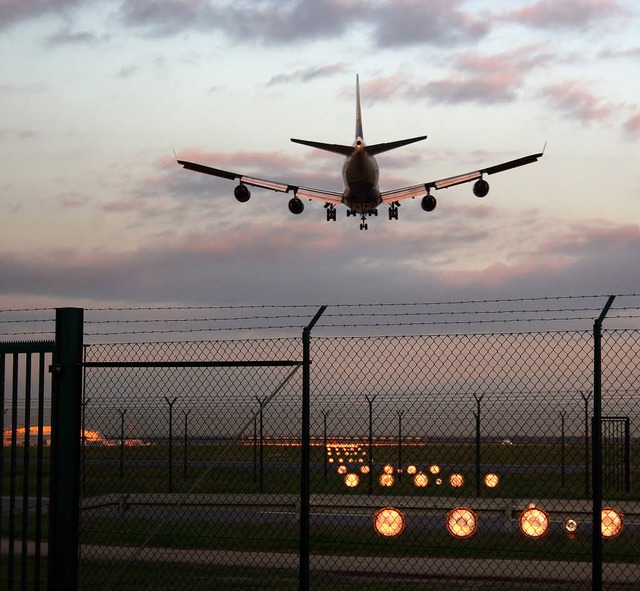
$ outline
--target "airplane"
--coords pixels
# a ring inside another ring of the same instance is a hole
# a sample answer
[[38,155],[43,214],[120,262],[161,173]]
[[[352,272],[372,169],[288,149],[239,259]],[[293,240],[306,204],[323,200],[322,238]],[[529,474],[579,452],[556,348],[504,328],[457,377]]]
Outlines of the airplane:
[[364,142],[360,99],[359,76],[356,76],[356,117],[355,140],[352,145],[331,144],[291,138],[292,142],[342,155],[345,159],[342,169],[344,188],[343,193],[266,180],[183,160],[176,161],[186,169],[230,180],[238,180],[239,184],[234,188],[234,196],[240,202],[247,202],[251,196],[248,186],[261,188],[293,195],[288,204],[291,214],[300,215],[304,209],[303,199],[325,202],[326,221],[336,221],[337,213],[336,206],[345,205],[347,209],[347,216],[361,216],[360,230],[368,230],[367,220],[369,216],[378,216],[378,206],[388,205],[388,220],[397,220],[400,201],[411,198],[421,198],[421,206],[424,211],[431,212],[436,208],[437,200],[431,193],[432,189],[438,190],[473,181],[473,193],[481,199],[489,193],[489,184],[483,177],[535,162],[544,155],[544,151],[460,175],[385,191],[379,189],[379,169],[375,155],[426,139],[426,135],[400,140],[369,145]]

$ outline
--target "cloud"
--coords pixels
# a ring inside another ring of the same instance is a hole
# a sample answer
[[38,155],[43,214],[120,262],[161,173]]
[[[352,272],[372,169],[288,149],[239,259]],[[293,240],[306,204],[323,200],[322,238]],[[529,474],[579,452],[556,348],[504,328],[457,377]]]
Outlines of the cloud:
[[517,98],[518,92],[525,83],[527,74],[537,68],[547,67],[551,57],[537,45],[528,45],[505,52],[489,55],[480,55],[475,52],[464,52],[458,55],[454,61],[454,66],[457,71],[445,78],[428,83],[421,88],[413,89],[419,93],[424,93],[436,102],[451,103],[463,103],[470,102],[481,103],[511,102]]
[[58,15],[82,4],[81,0],[3,0],[0,4],[0,30],[8,28],[18,23],[51,14]]
[[318,78],[329,77],[346,69],[346,62],[338,62],[327,66],[311,67],[295,70],[293,72],[283,73],[273,77],[267,82],[266,86],[273,86],[285,83],[296,82],[307,82]]
[[1,129],[0,127],[0,139],[32,139],[41,135],[41,132],[30,129],[7,128]]
[[473,43],[486,36],[490,30],[490,20],[479,18],[460,9],[463,3],[459,0],[434,0],[427,2],[420,0],[391,0],[379,3],[375,9],[369,9],[373,17],[374,39],[379,47],[402,47],[410,45],[433,45],[451,47],[456,45]]
[[624,127],[627,134],[635,138],[640,137],[640,111],[638,113],[629,118],[625,123]]
[[97,36],[92,33],[85,31],[72,32],[72,31],[66,28],[47,37],[45,41],[46,45],[50,46],[81,45],[95,45],[103,43],[109,40],[109,36]]
[[541,29],[566,29],[580,31],[591,25],[601,26],[603,21],[623,16],[628,13],[616,0],[572,0],[568,1],[546,0],[540,0],[508,14],[506,18],[524,25]]
[[613,103],[591,93],[582,82],[573,80],[563,82],[546,86],[542,93],[554,106],[570,118],[575,119],[586,125],[596,122],[605,122],[611,119],[625,105]]

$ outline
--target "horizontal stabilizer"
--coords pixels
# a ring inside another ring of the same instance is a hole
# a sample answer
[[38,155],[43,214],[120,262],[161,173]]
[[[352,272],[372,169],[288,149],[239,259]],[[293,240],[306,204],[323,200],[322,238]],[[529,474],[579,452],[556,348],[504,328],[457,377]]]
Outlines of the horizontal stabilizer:
[[366,152],[372,156],[404,146],[413,143],[424,140],[428,137],[427,136],[421,136],[407,139],[384,143],[374,144],[366,147]]
[[342,155],[346,157],[351,155],[354,151],[354,147],[345,145],[334,144],[330,144],[312,141],[291,138],[292,142],[304,145],[323,150],[335,153]]

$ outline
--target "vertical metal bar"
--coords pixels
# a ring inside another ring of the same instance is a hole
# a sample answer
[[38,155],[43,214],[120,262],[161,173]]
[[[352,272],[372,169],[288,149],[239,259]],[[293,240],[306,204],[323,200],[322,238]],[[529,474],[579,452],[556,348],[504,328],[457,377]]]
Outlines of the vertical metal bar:
[[254,485],[257,481],[257,415],[254,415],[253,420],[253,479]]
[[36,505],[35,518],[36,522],[35,531],[35,562],[34,585],[34,591],[39,591],[40,587],[41,565],[42,513],[43,471],[44,435],[44,405],[45,383],[45,353],[39,353],[38,384],[38,411],[37,418],[38,424],[37,447],[37,456],[36,461],[37,465],[36,478]]
[[22,522],[22,526],[21,537],[22,541],[21,548],[21,587],[22,591],[27,591],[27,551],[29,516],[29,487],[30,465],[31,432],[30,415],[31,398],[32,378],[32,354],[28,352],[26,356],[25,373],[24,400],[24,436],[23,459]]
[[[2,487],[0,490],[4,490],[4,437],[5,427],[4,418],[6,410],[4,407],[5,401],[5,354],[0,352],[0,404],[2,411],[2,417],[0,417],[0,430],[3,434],[2,439],[0,442],[0,487]],[[2,552],[0,552],[0,584],[3,580],[4,570]],[[0,511],[0,537],[1,539],[2,525],[2,516],[4,512],[3,507]]]
[[613,303],[615,296],[610,296],[599,317],[595,320],[593,329],[594,349],[594,390],[593,413],[592,450],[592,484],[593,496],[592,519],[592,591],[602,591],[602,547],[601,524],[602,502],[602,367],[602,324],[610,307]]
[[259,492],[262,493],[264,492],[264,455],[263,444],[264,446],[263,437],[263,407],[265,399],[257,398],[259,406]]
[[397,470],[399,482],[402,480],[402,444],[403,440],[402,433],[402,417],[403,413],[400,411],[396,414],[398,414],[398,466]]
[[476,401],[477,410],[474,414],[476,421],[475,452],[476,459],[475,466],[476,494],[476,498],[481,496],[481,402],[485,394],[478,396],[474,393],[474,397]]
[[121,421],[120,428],[120,443],[119,466],[119,476],[121,480],[123,478],[124,466],[124,457],[125,435],[125,416],[127,409],[121,409],[117,412],[119,412]]
[[322,306],[309,324],[303,331],[302,337],[303,347],[302,413],[301,422],[301,483],[300,516],[299,580],[299,591],[308,591],[310,582],[309,572],[310,552],[310,415],[310,367],[311,363],[310,350],[311,331],[326,309],[326,306]]
[[183,479],[185,480],[187,479],[188,465],[188,416],[190,411],[186,410],[182,412],[184,412],[184,443],[183,448],[184,452],[183,459]]
[[168,459],[168,491],[170,494],[173,490],[173,426],[172,422],[173,416],[173,406],[177,399],[177,396],[170,400],[169,398],[165,396],[165,399],[169,407],[169,436]]
[[589,422],[589,405],[590,395],[588,392],[585,396],[584,392],[580,392],[584,402],[584,455],[585,477],[585,498],[589,498],[590,494],[590,485],[591,481],[590,474],[590,459]]
[[369,467],[368,478],[368,493],[372,495],[373,483],[373,403],[376,397],[375,396],[370,399],[367,395],[366,398],[369,408],[369,417],[368,440]]
[[11,431],[10,469],[9,511],[8,572],[8,589],[14,590],[15,570],[15,556],[16,522],[15,524],[17,461],[17,431],[18,427],[17,420],[19,354],[13,354],[12,380]]
[[561,417],[561,487],[564,488],[565,486],[565,411],[561,411],[560,415]]
[[327,423],[328,411],[324,411],[323,414],[323,464],[324,482],[326,483],[328,479],[327,452]]
[[56,309],[56,334],[53,364],[52,403],[52,421],[50,502],[48,574],[49,591],[76,591],[78,587],[79,512],[80,496],[80,443],[82,388],[83,328],[83,310],[75,308]]
[[626,417],[624,423],[624,449],[625,491],[630,493],[631,489],[631,459],[630,436],[630,421],[629,417]]

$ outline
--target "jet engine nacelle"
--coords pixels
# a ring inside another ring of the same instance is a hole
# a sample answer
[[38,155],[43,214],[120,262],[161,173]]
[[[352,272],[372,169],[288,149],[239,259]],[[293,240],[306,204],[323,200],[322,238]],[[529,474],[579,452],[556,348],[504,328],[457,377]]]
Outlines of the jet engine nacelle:
[[423,197],[421,202],[421,206],[424,211],[428,212],[432,212],[436,208],[437,202],[436,198],[430,194]]
[[288,205],[290,212],[294,214],[294,215],[298,215],[302,213],[304,209],[304,204],[298,197],[294,197],[289,201]]
[[479,179],[474,183],[473,188],[473,192],[476,197],[483,198],[488,194],[489,190],[489,183],[483,179]]
[[245,184],[240,184],[235,187],[234,191],[234,195],[237,201],[242,202],[242,203],[246,202],[250,199],[251,193]]

